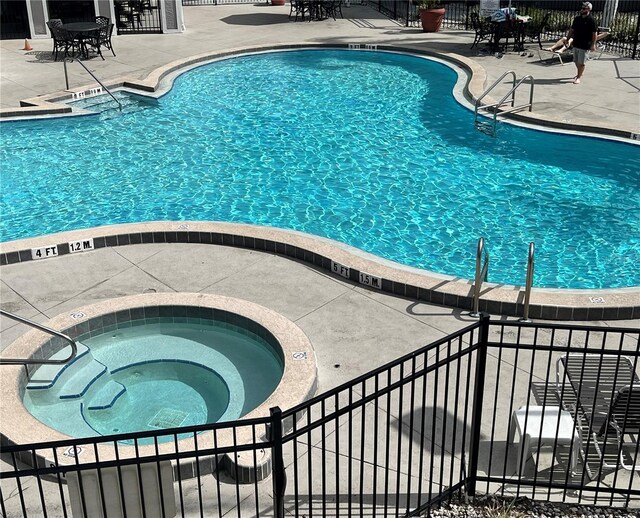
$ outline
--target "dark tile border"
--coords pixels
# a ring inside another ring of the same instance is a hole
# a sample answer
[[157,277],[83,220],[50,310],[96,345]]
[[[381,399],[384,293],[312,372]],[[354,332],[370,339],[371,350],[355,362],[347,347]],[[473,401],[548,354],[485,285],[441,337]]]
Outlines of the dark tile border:
[[[140,243],[145,244],[191,243],[220,245],[257,250],[273,253],[312,265],[324,270],[331,271],[331,259],[303,248],[283,242],[227,233],[180,230],[174,231],[137,232],[93,237],[94,248],[114,247]],[[547,305],[532,305],[529,310],[529,317],[548,320],[578,321],[613,320],[640,318],[640,306],[616,307],[578,307]],[[395,281],[391,279],[382,278],[380,291],[429,303],[443,306],[469,310],[473,309],[473,300],[471,296],[458,295],[435,289],[423,288]],[[521,303],[504,302],[480,298],[480,310],[496,315],[511,316],[523,316],[523,307]],[[31,248],[0,254],[0,266],[32,261]],[[363,287],[369,288],[359,282],[360,271],[351,267],[349,280]],[[70,254],[68,242],[56,244],[59,256]],[[150,308],[145,308],[145,318],[158,318],[158,314],[152,315],[146,313],[155,311]],[[112,325],[116,322],[111,322],[105,325]]]
[[[74,340],[81,341],[120,329],[158,323],[190,323],[222,328],[248,337],[268,347],[275,356],[284,364],[285,360],[283,350],[275,337],[267,328],[248,318],[225,310],[196,306],[172,305],[156,305],[154,306],[134,307],[97,316],[65,329],[62,332]],[[68,342],[58,337],[53,337],[43,343],[37,352],[38,357],[49,357],[55,354],[67,346]],[[39,365],[30,366],[34,371]]]

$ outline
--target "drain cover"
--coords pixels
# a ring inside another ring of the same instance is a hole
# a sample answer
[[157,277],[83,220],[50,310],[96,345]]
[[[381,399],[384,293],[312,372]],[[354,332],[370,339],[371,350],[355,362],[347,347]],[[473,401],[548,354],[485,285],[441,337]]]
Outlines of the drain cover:
[[177,410],[164,408],[158,411],[156,415],[152,418],[148,424],[151,427],[159,429],[172,428],[181,426],[188,414]]

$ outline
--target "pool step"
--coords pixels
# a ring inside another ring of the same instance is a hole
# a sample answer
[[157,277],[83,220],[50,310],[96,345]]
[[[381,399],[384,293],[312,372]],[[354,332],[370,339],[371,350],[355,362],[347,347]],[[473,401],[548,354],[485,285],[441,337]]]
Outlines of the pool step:
[[94,382],[107,371],[106,366],[100,362],[92,358],[91,362],[84,366],[81,373],[77,373],[61,387],[58,395],[60,399],[71,399],[78,398],[84,395]]
[[111,408],[120,397],[126,392],[126,388],[120,383],[110,379],[106,384],[99,389],[93,396],[87,406],[88,410],[102,410]]
[[[31,377],[26,387],[27,390],[39,390],[51,388],[55,384],[61,380],[64,381],[64,374],[69,371],[69,367],[72,365],[76,367],[80,366],[84,363],[88,363],[90,358],[89,350],[82,342],[77,342],[77,353],[75,358],[66,364],[48,365],[43,365],[37,369]],[[50,358],[55,360],[67,358],[71,352],[71,345],[65,347],[55,354]]]
[[104,117],[116,116],[120,114],[133,113],[146,109],[152,101],[141,100],[128,95],[120,95],[116,97],[120,103],[120,107],[110,96],[104,95],[85,99],[73,103],[74,107],[81,108],[88,111],[99,114]]

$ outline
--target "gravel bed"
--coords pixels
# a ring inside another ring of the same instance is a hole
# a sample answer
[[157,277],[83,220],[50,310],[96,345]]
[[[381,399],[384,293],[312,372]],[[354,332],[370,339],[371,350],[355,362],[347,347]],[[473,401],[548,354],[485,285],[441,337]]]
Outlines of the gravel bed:
[[422,516],[438,517],[469,518],[505,518],[509,517],[518,518],[638,518],[640,514],[640,509],[633,510],[621,508],[588,506],[575,504],[543,501],[535,501],[525,497],[514,498],[506,498],[493,495],[478,496],[467,504],[461,501],[451,502]]

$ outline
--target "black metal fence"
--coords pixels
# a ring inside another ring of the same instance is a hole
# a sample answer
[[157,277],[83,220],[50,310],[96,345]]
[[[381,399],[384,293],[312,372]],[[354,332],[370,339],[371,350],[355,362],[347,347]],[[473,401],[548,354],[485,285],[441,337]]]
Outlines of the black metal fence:
[[161,9],[162,3],[158,0],[114,0],[115,22],[118,34],[139,34],[162,33],[161,18]]
[[638,388],[638,365],[640,361],[640,329],[630,329],[494,322],[485,317],[479,322],[284,412],[275,407],[267,418],[152,432],[3,447],[4,466],[0,476],[2,516],[114,516],[123,508],[142,516],[285,516],[416,516],[464,492],[471,495],[482,492],[568,502],[640,507],[640,480],[625,468],[640,468]]
[[[605,10],[605,1],[593,1],[593,15],[598,25],[608,27],[611,35],[602,41],[604,51],[635,59],[640,57],[639,43],[640,27],[640,0],[619,0],[615,16],[609,16]],[[545,13],[550,13],[548,24],[543,32],[543,39],[554,42],[560,37],[566,35],[573,19],[578,14],[581,3],[579,0],[513,0],[510,5],[516,8],[518,14],[532,17],[534,23],[541,21]],[[456,0],[445,0],[441,3],[445,8],[445,17],[442,25],[442,29],[452,29],[471,30],[470,13],[479,11],[479,1]],[[367,4],[394,19],[402,21],[408,26],[418,27],[420,24],[417,6],[413,0],[369,0]],[[500,0],[500,7],[506,7],[511,3],[507,0]]]

